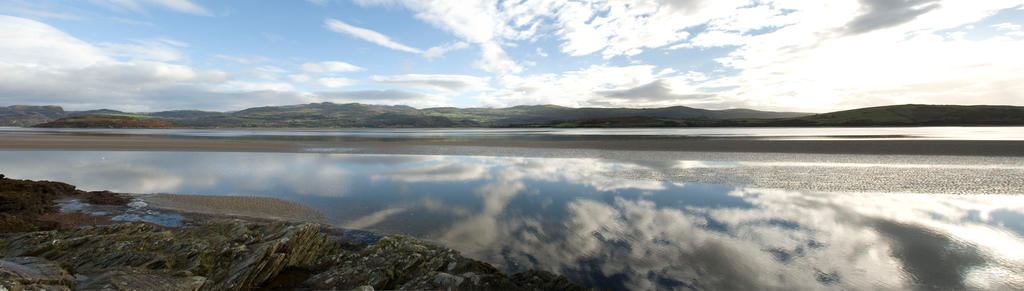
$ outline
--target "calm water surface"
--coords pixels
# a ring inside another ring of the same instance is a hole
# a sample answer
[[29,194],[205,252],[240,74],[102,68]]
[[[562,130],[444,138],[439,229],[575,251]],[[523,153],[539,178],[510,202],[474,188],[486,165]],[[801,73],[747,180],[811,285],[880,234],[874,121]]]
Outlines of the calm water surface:
[[821,140],[826,139],[913,139],[936,140],[1024,140],[1024,127],[1008,127],[875,127],[859,128],[855,127],[761,128],[633,128],[611,129],[565,129],[543,128],[534,129],[466,128],[442,129],[295,129],[278,130],[260,129],[253,130],[235,129],[227,130],[205,129],[59,129],[0,127],[0,136],[7,134],[102,134],[162,135],[190,137],[249,138],[271,138],[275,137],[336,139],[340,138],[361,139],[424,139],[445,137],[479,139],[507,139],[524,138],[556,140],[574,137],[584,137],[591,138],[605,136],[620,138],[624,136],[714,138],[803,139]]
[[[466,156],[317,154],[307,153],[102,152],[90,151],[0,151],[0,171],[13,178],[61,180],[89,190],[106,189],[123,192],[269,196],[302,203],[323,212],[337,225],[380,232],[408,234],[440,243],[513,272],[533,268],[558,272],[583,285],[614,289],[864,289],[1024,289],[1024,198],[1014,185],[1024,167],[1019,160],[972,158],[914,164],[891,158],[844,156],[828,158],[829,162],[797,162],[768,158],[758,162],[672,160],[644,161],[592,158],[533,158]],[[897,169],[887,175],[910,189],[930,189],[927,180],[916,180],[917,173],[962,176],[991,167],[992,171],[935,191],[959,194],[957,186],[988,185],[973,192],[1006,194],[967,195],[895,193],[912,191],[863,191],[859,193],[808,190],[785,183],[770,188],[751,181],[704,179],[739,172],[780,172],[787,179],[827,185],[879,180],[877,173]]]

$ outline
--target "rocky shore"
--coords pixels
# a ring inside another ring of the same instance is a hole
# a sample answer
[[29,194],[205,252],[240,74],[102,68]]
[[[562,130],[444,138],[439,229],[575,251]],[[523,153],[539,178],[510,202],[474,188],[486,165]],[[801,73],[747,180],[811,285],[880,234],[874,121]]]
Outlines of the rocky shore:
[[351,289],[532,290],[582,290],[564,277],[540,270],[508,275],[486,263],[463,257],[456,251],[404,236],[375,236],[316,223],[233,218],[220,216],[183,214],[189,217],[188,222],[177,226],[168,226],[141,221],[125,221],[94,213],[61,211],[58,200],[74,199],[85,204],[129,208],[133,197],[116,193],[81,191],[70,185],[56,182],[7,179],[0,177],[0,290],[347,290]]

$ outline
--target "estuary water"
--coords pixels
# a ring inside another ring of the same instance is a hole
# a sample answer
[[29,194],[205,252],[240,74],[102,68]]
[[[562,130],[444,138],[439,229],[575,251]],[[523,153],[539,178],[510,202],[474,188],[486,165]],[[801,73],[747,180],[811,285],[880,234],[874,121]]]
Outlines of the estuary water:
[[[0,149],[0,172],[12,178],[64,181],[84,189],[137,193],[166,193],[273,197],[296,202],[323,212],[333,225],[388,234],[407,234],[444,245],[511,272],[535,269],[554,271],[581,285],[617,290],[665,290],[833,289],[856,290],[901,289],[1024,289],[1024,178],[1024,156],[884,155],[736,152],[637,151],[626,149],[451,147],[434,145],[427,149],[336,148],[328,151],[307,150],[292,152],[54,150]],[[758,131],[752,133],[734,129],[699,133],[678,130],[676,135],[703,139],[712,134],[738,134],[745,138],[880,139],[966,139],[935,128],[858,131]],[[224,130],[138,131],[98,130],[87,135],[178,135],[201,139],[270,136],[281,141],[296,135],[329,140],[359,136],[417,139],[424,132],[380,131],[319,131],[274,133]],[[966,128],[974,139],[1013,140],[1021,135],[1019,128]],[[508,131],[458,130],[431,138],[508,138]],[[512,136],[590,136],[594,131],[550,131],[527,133],[514,130]],[[69,131],[6,130],[1,135],[65,135]],[[604,138],[624,135],[613,130],[598,134]]]
[[0,127],[0,136],[14,134],[103,134],[126,135],[158,135],[192,137],[317,137],[329,139],[337,137],[360,138],[392,138],[397,139],[450,138],[507,139],[528,137],[556,139],[575,136],[594,137],[608,136],[615,137],[635,136],[658,137],[723,138],[731,137],[742,138],[777,139],[904,139],[927,140],[1024,140],[1024,127],[1003,127],[836,127],[777,128],[773,127],[759,128],[616,128],[610,129],[596,128],[592,129],[582,128],[565,129],[551,128],[531,128],[527,129],[507,128],[375,129],[162,129],[79,129]]

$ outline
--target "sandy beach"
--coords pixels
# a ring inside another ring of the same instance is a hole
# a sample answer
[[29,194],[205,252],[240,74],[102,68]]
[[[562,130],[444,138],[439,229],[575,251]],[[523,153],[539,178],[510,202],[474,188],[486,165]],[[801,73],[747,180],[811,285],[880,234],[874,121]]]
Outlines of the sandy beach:
[[1001,156],[1015,157],[1024,156],[1024,141],[974,140],[915,140],[911,139],[895,140],[891,139],[863,140],[779,140],[744,138],[704,138],[648,137],[640,139],[626,139],[614,137],[583,137],[577,136],[553,138],[539,140],[450,139],[443,138],[403,139],[392,139],[312,140],[290,141],[268,139],[212,138],[148,135],[61,135],[7,134],[0,137],[0,149],[15,150],[117,150],[140,151],[220,151],[243,152],[305,152],[311,149],[336,148],[369,149],[376,153],[404,153],[403,147],[490,147],[659,151],[724,152],[787,153],[842,154]]
[[185,213],[190,213],[214,216],[223,216],[274,220],[296,222],[304,222],[327,223],[326,216],[312,208],[288,201],[273,198],[261,197],[239,196],[180,195],[176,194],[143,194],[134,196],[147,203],[149,208]]

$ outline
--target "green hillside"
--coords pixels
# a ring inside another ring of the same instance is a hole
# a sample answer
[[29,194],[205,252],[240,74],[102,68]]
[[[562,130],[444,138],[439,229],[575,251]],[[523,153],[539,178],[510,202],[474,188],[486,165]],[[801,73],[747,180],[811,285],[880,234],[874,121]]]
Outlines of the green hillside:
[[407,106],[389,106],[358,104],[313,103],[301,105],[256,107],[234,112],[175,111],[146,113],[148,117],[170,121],[186,126],[205,127],[279,127],[283,128],[378,127],[503,127],[524,124],[546,123],[596,118],[607,118],[637,116],[645,116],[665,118],[700,118],[715,119],[738,118],[771,118],[801,116],[807,114],[745,110],[708,110],[677,106],[673,107],[648,109],[602,108],[572,108],[552,105],[518,106],[506,108],[457,108],[449,107],[418,109]]
[[33,106],[15,105],[7,107],[0,107],[0,126],[18,126],[22,127],[50,121],[60,118],[65,117],[67,113],[60,106]]
[[35,125],[32,127],[49,128],[182,128],[179,125],[166,121],[138,118],[129,116],[109,115],[92,115],[90,116],[79,116],[63,118],[53,121]]
[[68,117],[91,116],[117,116],[166,121],[180,126],[204,128],[341,128],[364,127],[369,128],[412,127],[728,127],[801,126],[914,126],[965,125],[1024,125],[1024,107],[1006,106],[902,105],[874,107],[811,115],[802,113],[761,111],[746,109],[711,110],[679,106],[660,108],[574,108],[552,105],[519,106],[504,108],[463,108],[445,107],[418,109],[407,106],[388,106],[353,103],[339,104],[325,102],[301,105],[256,107],[234,112],[216,112],[192,110],[181,110],[141,113],[132,113],[106,109],[83,111],[65,111],[59,106],[20,106],[0,107],[0,126],[30,126]]
[[576,120],[564,122],[525,125],[529,127],[699,127],[775,127],[798,126],[956,126],[1001,125],[1024,125],[1024,107],[1014,106],[991,106],[987,105],[971,106],[939,105],[926,105],[908,104],[865,108],[789,118],[759,119],[742,118],[730,119],[680,119],[636,116],[619,118],[603,118]]
[[873,107],[827,113],[783,120],[783,123],[791,123],[806,125],[852,126],[871,125],[869,126],[891,125],[1024,125],[1024,107],[1014,106],[991,106],[987,105],[971,106],[907,104],[903,105]]

